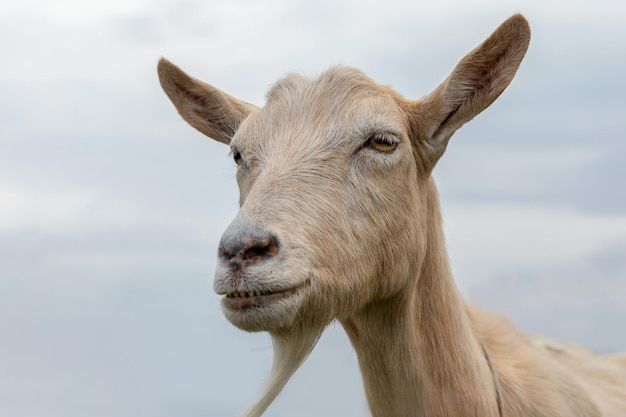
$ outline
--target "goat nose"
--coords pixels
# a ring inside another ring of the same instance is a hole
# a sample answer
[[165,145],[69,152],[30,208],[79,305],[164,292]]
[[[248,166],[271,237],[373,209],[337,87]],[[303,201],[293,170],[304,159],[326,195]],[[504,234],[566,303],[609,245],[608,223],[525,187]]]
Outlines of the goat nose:
[[252,234],[230,236],[226,235],[222,239],[218,250],[218,254],[221,260],[229,263],[231,267],[237,267],[250,265],[262,262],[277,255],[279,250],[279,245],[278,240],[274,234],[266,231],[257,231]]

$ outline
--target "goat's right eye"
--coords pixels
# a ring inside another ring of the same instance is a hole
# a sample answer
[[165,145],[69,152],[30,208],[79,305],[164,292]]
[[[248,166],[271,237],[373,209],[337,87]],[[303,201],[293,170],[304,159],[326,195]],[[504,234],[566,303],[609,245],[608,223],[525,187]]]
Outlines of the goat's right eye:
[[233,154],[233,158],[236,164],[239,165],[241,164],[243,160],[240,152],[236,151]]

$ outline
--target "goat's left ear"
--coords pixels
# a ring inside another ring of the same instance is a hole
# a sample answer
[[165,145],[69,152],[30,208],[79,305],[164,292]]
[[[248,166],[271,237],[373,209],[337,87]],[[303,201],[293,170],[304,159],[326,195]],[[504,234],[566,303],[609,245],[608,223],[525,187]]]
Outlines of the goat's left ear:
[[463,58],[448,77],[431,93],[416,103],[415,114],[420,120],[416,120],[428,144],[426,147],[431,155],[426,156],[434,164],[445,150],[449,139],[456,130],[490,105],[504,90],[512,80],[527,50],[530,40],[530,27],[523,15],[517,14],[508,19],[487,39]]

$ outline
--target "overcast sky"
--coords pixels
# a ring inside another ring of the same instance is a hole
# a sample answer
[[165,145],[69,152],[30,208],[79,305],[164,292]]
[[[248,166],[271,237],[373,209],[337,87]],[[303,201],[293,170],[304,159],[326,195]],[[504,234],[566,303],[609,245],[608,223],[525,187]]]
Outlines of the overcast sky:
[[[0,415],[15,417],[233,417],[255,399],[271,362],[270,340],[263,334],[243,334],[224,320],[211,286],[217,243],[238,208],[234,170],[227,148],[204,137],[181,120],[158,85],[155,62],[163,55],[196,76],[244,100],[262,105],[264,92],[279,77],[290,70],[314,75],[335,64],[355,65],[381,83],[390,84],[406,96],[415,99],[435,87],[463,55],[489,35],[499,23],[515,12],[524,12],[534,31],[530,49],[512,85],[493,106],[457,133],[435,172],[442,196],[449,250],[458,284],[469,299],[511,319],[526,330],[582,343],[601,352],[626,351],[626,27],[626,3],[622,0],[555,1],[449,0],[436,2],[320,0],[313,2],[278,0],[253,1],[9,0],[0,4]],[[268,412],[268,416],[362,417],[368,415],[354,353],[337,325],[326,333],[311,357]]]

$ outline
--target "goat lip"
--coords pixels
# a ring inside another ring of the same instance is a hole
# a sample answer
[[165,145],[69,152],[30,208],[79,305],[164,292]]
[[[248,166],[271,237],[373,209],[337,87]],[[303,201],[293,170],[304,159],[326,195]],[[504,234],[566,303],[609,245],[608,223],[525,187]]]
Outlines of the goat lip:
[[226,293],[223,298],[224,304],[229,308],[235,310],[244,310],[249,308],[266,306],[276,302],[290,297],[295,295],[305,287],[309,285],[308,281],[304,282],[304,283],[294,287],[275,291],[263,291],[264,295],[259,291],[246,291],[248,292],[239,291]]

